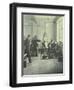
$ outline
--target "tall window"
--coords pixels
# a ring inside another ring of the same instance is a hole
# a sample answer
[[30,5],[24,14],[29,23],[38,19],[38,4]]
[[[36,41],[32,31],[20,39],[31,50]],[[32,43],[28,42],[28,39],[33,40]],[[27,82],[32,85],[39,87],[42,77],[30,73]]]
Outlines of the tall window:
[[63,35],[64,25],[63,21],[64,23],[64,17],[59,17],[57,20],[57,41],[62,41],[63,43]]

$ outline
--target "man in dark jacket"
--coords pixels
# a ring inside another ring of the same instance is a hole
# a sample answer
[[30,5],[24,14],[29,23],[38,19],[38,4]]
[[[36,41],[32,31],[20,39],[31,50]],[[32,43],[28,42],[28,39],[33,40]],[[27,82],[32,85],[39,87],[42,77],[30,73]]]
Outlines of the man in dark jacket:
[[26,53],[29,60],[29,63],[31,63],[31,58],[30,45],[30,35],[28,35],[24,43],[25,49],[25,53]]

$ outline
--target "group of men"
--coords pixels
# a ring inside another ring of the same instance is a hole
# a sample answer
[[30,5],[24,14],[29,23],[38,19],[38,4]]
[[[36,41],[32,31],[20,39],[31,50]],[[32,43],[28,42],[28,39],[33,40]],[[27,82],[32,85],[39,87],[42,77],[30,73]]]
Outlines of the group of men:
[[41,41],[37,39],[37,36],[35,36],[31,39],[30,35],[28,35],[26,39],[24,41],[24,54],[28,54],[23,58],[27,58],[26,57],[28,58],[30,63],[32,62],[31,57],[32,56],[38,56],[37,48],[38,46],[38,42],[39,42]]
[[[39,52],[42,56],[43,60],[44,58],[43,57],[47,57],[48,59],[52,58],[56,58],[63,57],[63,51],[62,53],[63,47],[63,43],[61,41],[57,42],[56,42],[53,40],[51,40],[46,46],[46,41],[41,42],[43,41],[37,39],[37,36],[35,36],[31,39],[30,35],[28,35],[26,39],[24,41],[24,54],[26,54],[26,57],[23,58],[26,58],[27,57],[29,61],[30,64],[32,62],[31,57],[32,56],[38,56],[38,54]],[[39,44],[37,43],[41,43],[41,45],[39,48]]]

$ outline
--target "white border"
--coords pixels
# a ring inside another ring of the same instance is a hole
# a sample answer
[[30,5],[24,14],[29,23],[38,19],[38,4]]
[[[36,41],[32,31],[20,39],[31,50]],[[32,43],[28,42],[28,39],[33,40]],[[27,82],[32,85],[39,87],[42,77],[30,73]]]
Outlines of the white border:
[[[61,10],[57,9],[59,10],[51,9],[47,9],[33,8],[29,8],[25,7],[25,8],[18,7],[17,10],[17,83],[27,83],[34,82],[38,82],[51,81],[49,82],[54,81],[60,81],[69,80],[69,11],[67,10]],[[64,35],[63,33],[64,37],[63,35],[64,39],[63,38],[64,42],[64,46],[63,50],[64,56],[64,75],[59,74],[51,75],[50,74],[46,75],[36,75],[38,76],[34,75],[27,77],[24,76],[23,78],[21,75],[21,69],[22,71],[21,66],[21,60],[22,62],[21,57],[21,48],[22,50],[21,45],[21,30],[22,32],[21,27],[21,13],[29,13],[27,12],[32,13],[44,13],[48,14],[46,13],[51,14],[64,14],[65,15],[65,19],[64,26],[65,24],[64,29]]]

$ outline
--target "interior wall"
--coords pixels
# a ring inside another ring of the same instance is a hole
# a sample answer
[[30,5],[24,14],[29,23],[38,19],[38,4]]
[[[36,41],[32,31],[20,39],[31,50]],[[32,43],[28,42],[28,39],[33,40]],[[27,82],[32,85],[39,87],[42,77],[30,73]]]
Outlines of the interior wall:
[[[24,37],[27,37],[28,34],[32,35],[31,36],[31,38],[36,35],[37,35],[38,39],[40,39],[42,41],[44,39],[46,41],[50,42],[51,40],[55,40],[56,42],[56,23],[53,21],[49,20],[45,21],[45,20],[37,17],[36,19],[29,15],[30,16],[27,15],[26,17],[24,14],[23,19],[23,23],[24,23],[23,27],[24,33]],[[45,34],[45,35],[44,36],[44,34]],[[43,38],[43,37],[44,37],[45,38]]]
[[61,17],[58,19],[57,20],[56,25],[57,23],[56,27],[57,25],[57,42],[62,41],[63,43],[63,38],[64,26],[64,19],[65,18]]

